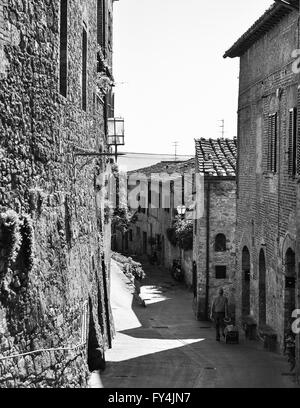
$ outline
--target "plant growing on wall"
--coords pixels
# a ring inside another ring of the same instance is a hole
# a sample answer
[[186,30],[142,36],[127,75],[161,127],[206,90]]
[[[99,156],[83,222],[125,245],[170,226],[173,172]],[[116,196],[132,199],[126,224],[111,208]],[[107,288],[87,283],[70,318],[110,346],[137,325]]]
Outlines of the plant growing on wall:
[[176,233],[176,229],[174,225],[173,226],[167,229],[167,237],[169,241],[173,247],[176,247],[178,242],[177,241]]
[[105,224],[109,224],[114,214],[114,212],[109,201],[110,200],[105,200],[104,207],[104,222]]
[[30,217],[28,215],[20,216],[13,210],[9,210],[0,214],[0,250],[1,254],[0,271],[0,276],[6,273],[10,268],[28,272],[33,268],[34,262],[34,231]]
[[105,72],[99,72],[101,73],[97,73],[97,86],[101,94],[107,94],[111,88],[114,84],[114,83],[110,78]]
[[105,95],[109,92],[112,86],[114,86],[114,82],[108,73],[112,70],[108,63],[105,57],[104,56],[101,46],[99,46],[97,50],[98,59],[98,63],[99,63],[101,67],[100,72],[97,73],[96,85],[100,93],[100,94]]
[[117,206],[113,212],[112,219],[112,225],[113,231],[119,230],[123,233],[127,232],[131,223],[136,223],[137,219],[136,211],[133,211],[128,208],[127,203],[120,203],[122,197],[121,197],[119,181],[120,176],[119,171],[117,164],[113,164],[111,168],[112,173],[116,179],[116,186]]
[[193,224],[192,220],[182,219],[178,215],[174,220],[171,227],[167,229],[167,237],[169,241],[174,247],[178,246],[182,249],[186,251],[193,249]]
[[112,222],[112,226],[113,230],[117,230],[124,233],[128,231],[129,229],[130,224],[136,222],[136,217],[135,213],[131,211],[127,208],[123,208],[116,208],[113,213]]
[[145,272],[143,270],[142,265],[138,262],[133,261],[133,259],[132,258],[128,258],[128,260],[123,266],[123,271],[126,276],[132,281],[136,278],[139,280],[141,280],[145,278],[146,276]]
[[187,251],[193,249],[193,222],[190,220],[178,220],[176,231],[177,238],[179,247],[184,250]]
[[1,263],[0,270],[2,273],[15,261],[22,242],[22,238],[20,232],[20,221],[17,213],[13,210],[9,210],[0,214],[0,249],[2,261]]

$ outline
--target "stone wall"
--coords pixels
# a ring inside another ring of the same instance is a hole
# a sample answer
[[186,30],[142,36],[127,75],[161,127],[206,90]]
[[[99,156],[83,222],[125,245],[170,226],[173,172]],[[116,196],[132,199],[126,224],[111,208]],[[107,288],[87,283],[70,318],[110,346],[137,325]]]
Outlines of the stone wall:
[[[291,52],[298,47],[297,12],[292,12],[286,16],[273,28],[259,40],[241,57],[240,74],[238,148],[239,153],[238,168],[237,235],[237,313],[240,320],[242,313],[243,291],[242,252],[245,247],[250,251],[250,312],[259,324],[259,282],[263,275],[263,267],[259,268],[259,257],[265,257],[266,269],[266,321],[277,333],[280,345],[282,345],[284,332],[284,312],[286,263],[285,258],[288,248],[295,252],[296,225],[295,219],[296,194],[296,179],[288,175],[288,122],[289,110],[297,106],[297,92],[298,78],[293,74]],[[278,112],[278,138],[277,155],[278,169],[276,173],[267,172],[268,133],[268,115]]]
[[[235,268],[235,234],[236,212],[236,185],[234,179],[218,178],[210,178],[206,177],[205,180],[204,192],[205,196],[203,217],[196,221],[194,227],[194,241],[193,258],[196,262],[197,266],[197,317],[201,319],[205,318],[206,287],[207,279],[207,242],[208,226],[207,219],[209,214],[209,289],[208,303],[210,309],[213,298],[217,295],[219,287],[224,287],[225,293],[229,297],[230,311],[234,317],[235,309],[234,290]],[[215,251],[215,242],[217,234],[224,234],[226,238],[226,249],[223,253]],[[226,266],[226,278],[222,279],[216,278],[216,266]]]
[[[105,348],[110,347],[113,330],[109,302],[109,280],[110,266],[109,253],[110,233],[105,230],[100,203],[103,199],[98,177],[107,169],[106,161],[77,156],[73,153],[79,148],[97,152],[105,146],[104,131],[104,108],[96,87],[97,64],[96,17],[96,0],[69,0],[68,19],[68,98],[59,95],[59,0],[7,0],[0,2],[0,23],[4,19],[10,35],[5,36],[0,30],[0,55],[4,53],[0,70],[0,215],[0,387],[77,387],[86,385],[88,369],[103,367]],[[82,80],[82,30],[84,24],[88,34],[87,79],[87,112],[82,110],[81,92]]]

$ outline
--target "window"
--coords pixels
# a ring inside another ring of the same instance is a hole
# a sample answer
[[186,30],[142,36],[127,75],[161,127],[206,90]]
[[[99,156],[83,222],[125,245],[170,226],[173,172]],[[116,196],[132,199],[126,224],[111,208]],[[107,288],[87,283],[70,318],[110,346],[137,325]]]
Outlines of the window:
[[[296,158],[297,156],[296,171],[297,175],[300,175],[300,115],[298,111],[296,122],[297,133],[296,138],[297,138],[296,149]],[[300,104],[300,88],[298,87],[297,102],[298,107]]]
[[68,34],[68,27],[67,29],[68,21],[68,0],[61,0],[60,5],[60,77],[59,84],[60,94],[65,97],[67,96],[67,56]]
[[97,39],[98,45],[103,46],[105,42],[105,34],[104,30],[105,26],[105,19],[104,0],[98,0],[97,3]]
[[268,123],[268,147],[267,166],[267,170],[275,173],[277,170],[277,113],[274,114],[270,115],[269,114]]
[[112,50],[113,33],[112,25],[113,27],[113,23],[112,14],[110,11],[108,14],[108,48],[111,52]]
[[226,251],[226,236],[223,234],[218,234],[215,239],[215,251],[218,252],[222,252]]
[[83,28],[82,35],[82,108],[85,112],[87,109],[87,32],[85,28]]
[[288,151],[288,171],[289,175],[294,176],[296,175],[297,163],[297,108],[294,108],[289,111],[289,118],[288,139],[288,144],[289,142]]
[[221,266],[219,265],[215,267],[216,275],[216,279],[226,279],[226,274],[227,270],[226,266]]

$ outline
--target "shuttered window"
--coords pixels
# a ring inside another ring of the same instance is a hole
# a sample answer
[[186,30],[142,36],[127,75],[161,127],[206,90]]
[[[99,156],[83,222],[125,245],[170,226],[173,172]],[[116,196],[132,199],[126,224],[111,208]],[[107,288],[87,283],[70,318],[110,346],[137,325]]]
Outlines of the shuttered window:
[[104,20],[105,15],[104,4],[104,0],[97,0],[97,39],[98,45],[103,46],[104,46],[105,40],[105,32],[104,34],[105,26],[105,18]]
[[[295,147],[296,153],[296,172],[300,177],[300,114],[297,115],[296,124],[297,122],[296,139]],[[297,103],[299,107],[300,105],[300,88],[298,88],[298,99]]]
[[59,84],[60,94],[66,97],[67,95],[67,85],[68,65],[67,67],[68,59],[68,4],[68,0],[61,0],[60,5],[60,80]]
[[294,108],[289,111],[289,118],[288,139],[288,171],[289,175],[294,176],[295,176],[296,172],[297,158],[297,108]]
[[269,114],[268,123],[268,149],[267,166],[267,170],[275,173],[277,170],[277,113],[274,114],[270,115]]
[[87,112],[87,46],[88,42],[87,37],[87,32],[85,28],[83,26],[82,33],[82,109]]

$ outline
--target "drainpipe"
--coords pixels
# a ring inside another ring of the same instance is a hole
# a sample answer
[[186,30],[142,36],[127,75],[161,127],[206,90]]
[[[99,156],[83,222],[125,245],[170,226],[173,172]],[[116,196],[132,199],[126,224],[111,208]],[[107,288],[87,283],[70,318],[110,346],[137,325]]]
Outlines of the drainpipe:
[[207,190],[206,209],[207,207],[206,216],[206,285],[205,306],[205,317],[207,321],[208,319],[209,303],[209,278],[210,278],[209,274],[210,270],[209,271],[210,257],[210,183],[208,179]]

